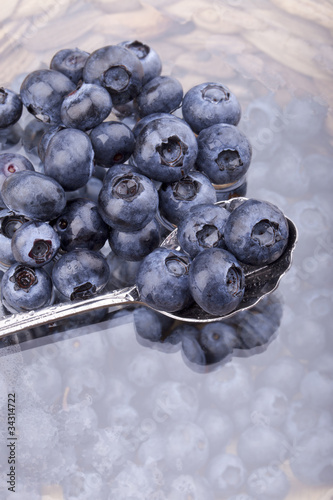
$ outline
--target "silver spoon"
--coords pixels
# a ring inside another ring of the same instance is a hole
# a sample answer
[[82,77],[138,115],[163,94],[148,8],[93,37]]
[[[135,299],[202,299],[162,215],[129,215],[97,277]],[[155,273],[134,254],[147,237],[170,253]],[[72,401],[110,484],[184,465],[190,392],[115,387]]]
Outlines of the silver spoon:
[[[297,229],[293,222],[287,218],[289,226],[289,238],[287,248],[278,260],[269,265],[261,266],[253,266],[242,264],[245,277],[245,293],[242,301],[234,311],[221,317],[217,317],[205,312],[198,305],[193,304],[185,309],[173,313],[158,311],[163,314],[177,320],[195,323],[206,323],[221,320],[234,315],[238,312],[248,309],[258,303],[261,298],[275,290],[284,274],[288,271],[291,265],[292,254],[297,241]],[[0,340],[8,335],[64,319],[98,309],[122,305],[136,304],[147,305],[142,302],[136,285],[123,289],[114,291],[82,301],[57,304],[40,310],[14,314],[0,319]],[[174,229],[160,245],[171,250],[179,249],[177,238],[177,229]],[[223,201],[216,203],[230,211],[247,198],[236,198],[229,201]]]

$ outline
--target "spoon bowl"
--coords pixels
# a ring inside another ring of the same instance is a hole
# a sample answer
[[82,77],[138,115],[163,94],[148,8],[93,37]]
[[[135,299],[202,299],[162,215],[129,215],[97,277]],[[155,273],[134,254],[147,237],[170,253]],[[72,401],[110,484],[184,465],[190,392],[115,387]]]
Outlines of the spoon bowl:
[[[283,254],[277,260],[270,264],[261,266],[253,266],[241,263],[245,278],[245,292],[242,301],[235,310],[223,316],[217,317],[206,312],[194,303],[182,310],[172,313],[163,311],[159,312],[176,320],[194,323],[206,323],[221,320],[232,316],[238,312],[248,309],[258,303],[260,299],[276,289],[281,279],[291,266],[292,256],[297,240],[297,230],[295,224],[287,218],[289,229],[288,244]],[[3,317],[0,321],[0,340],[8,335],[71,317],[83,313],[103,308],[123,305],[136,304],[147,305],[140,300],[140,295],[136,285],[97,296],[90,299],[76,302],[68,302],[50,306],[40,310],[14,314]],[[177,227],[167,236],[160,246],[173,250],[180,249],[177,239]],[[247,198],[236,198],[231,200],[218,202],[217,204],[231,211]]]

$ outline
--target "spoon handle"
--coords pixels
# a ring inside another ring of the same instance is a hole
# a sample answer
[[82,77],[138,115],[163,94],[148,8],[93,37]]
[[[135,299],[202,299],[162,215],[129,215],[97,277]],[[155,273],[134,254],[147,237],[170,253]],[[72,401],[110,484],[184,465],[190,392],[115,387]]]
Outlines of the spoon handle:
[[120,305],[125,305],[131,303],[139,302],[139,296],[135,286],[124,289],[115,291],[99,296],[77,302],[68,302],[50,306],[39,310],[12,314],[7,317],[5,316],[0,319],[0,339],[14,333],[33,328],[84,313],[103,308]]

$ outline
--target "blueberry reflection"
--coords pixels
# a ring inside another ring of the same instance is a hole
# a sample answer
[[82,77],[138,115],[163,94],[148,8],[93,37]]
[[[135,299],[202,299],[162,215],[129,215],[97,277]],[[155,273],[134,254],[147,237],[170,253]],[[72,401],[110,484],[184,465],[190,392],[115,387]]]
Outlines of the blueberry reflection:
[[203,326],[187,323],[172,322],[166,317],[145,307],[135,309],[133,317],[138,342],[143,345],[161,350],[165,352],[174,352],[181,349],[185,363],[194,371],[205,372],[213,370],[218,366],[227,362],[234,356],[240,357],[251,356],[265,351],[270,343],[275,339],[282,315],[282,305],[278,295],[272,294],[263,298],[257,305],[250,309],[239,313],[225,320],[209,323]]

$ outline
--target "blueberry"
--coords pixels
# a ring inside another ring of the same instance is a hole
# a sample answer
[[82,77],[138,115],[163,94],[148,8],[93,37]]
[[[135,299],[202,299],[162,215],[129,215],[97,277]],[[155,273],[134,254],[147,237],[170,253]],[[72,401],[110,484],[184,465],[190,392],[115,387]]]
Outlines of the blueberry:
[[50,225],[45,222],[29,221],[20,226],[15,232],[12,238],[12,251],[16,261],[33,267],[40,267],[51,261],[56,254],[60,246],[60,241],[58,235]]
[[236,126],[225,124],[216,124],[200,132],[198,139],[198,153],[196,165],[199,170],[204,172],[214,184],[228,184],[233,183],[241,179],[246,173],[250,165],[252,150],[251,146],[245,135]]
[[206,362],[207,365],[213,364],[221,361],[225,359],[233,353],[234,348],[237,348],[239,344],[239,338],[238,340],[236,329],[230,325],[226,324],[222,322],[215,322],[204,325],[200,332],[198,340],[205,354]]
[[5,307],[11,312],[21,312],[39,309],[50,304],[52,297],[52,281],[48,274],[42,269],[37,269],[24,265],[15,263],[6,271],[2,279],[1,289],[2,301]]
[[171,251],[165,248],[158,248],[149,254],[142,262],[139,269],[137,277],[137,284],[142,301],[152,308],[170,312],[181,310],[189,304],[191,300],[189,289],[189,274],[188,274],[190,259],[183,253],[175,250]]
[[24,148],[26,152],[33,155],[38,156],[38,149],[40,141],[45,132],[49,130],[50,127],[51,126],[34,118],[32,118],[25,127],[23,132],[22,139],[22,143]]
[[86,83],[93,83],[101,85],[106,88],[111,95],[114,105],[123,104],[130,101],[138,95],[142,86],[143,74],[143,68],[141,63],[137,56],[130,50],[123,47],[110,45],[99,49],[93,52],[88,58],[83,70],[83,78]]
[[290,487],[289,481],[285,473],[278,467],[272,465],[258,468],[251,473],[247,480],[247,488],[250,494],[254,496],[258,500],[282,500],[287,497]]
[[74,83],[63,74],[57,71],[56,70],[38,70],[28,74],[22,83],[20,91],[22,101],[30,113],[34,115],[40,121],[51,124],[58,124],[61,120],[60,112],[62,102],[64,97],[75,89]]
[[245,288],[245,281],[243,271],[235,257],[225,250],[218,248],[211,248],[199,253],[192,262],[190,269],[190,277],[189,281],[191,294],[199,306],[207,312],[213,315],[220,316],[227,314],[236,309],[243,297]]
[[329,428],[315,429],[310,432],[305,434],[297,443],[293,458],[290,462],[292,470],[296,478],[308,485],[321,486],[333,486],[333,467],[332,463],[333,443],[333,436],[332,427]]
[[200,204],[214,204],[216,201],[216,192],[207,176],[199,172],[194,171],[190,171],[186,176],[173,183],[163,183],[159,190],[159,206],[161,214],[174,225],[179,225],[188,214],[193,207]]
[[90,137],[95,154],[95,161],[99,164],[105,167],[111,167],[116,164],[121,164],[128,160],[134,150],[135,142],[134,135],[128,126],[120,122],[113,121],[109,121],[100,124],[93,129],[90,134]]
[[204,351],[199,341],[199,330],[195,326],[191,325],[184,325],[183,327],[179,326],[173,333],[173,339],[176,339],[176,332],[181,338],[181,345],[183,358],[185,362],[189,363],[191,368],[204,367],[207,365],[206,356]]
[[65,190],[72,191],[86,185],[92,174],[93,168],[93,163],[94,153],[89,136],[80,130],[74,129],[62,129],[55,133],[50,140],[46,151],[44,163],[45,173],[56,180]]
[[156,51],[149,46],[139,41],[125,41],[118,44],[132,51],[139,59],[142,65],[144,73],[143,80],[143,85],[154,78],[160,75],[162,68],[162,64],[159,56]]
[[153,179],[163,182],[175,182],[185,176],[194,166],[197,155],[198,148],[196,138],[188,125],[183,121],[170,116],[152,120],[142,129],[137,138],[133,156],[135,164],[140,171]]
[[156,113],[168,113],[177,109],[181,103],[183,95],[183,87],[177,79],[167,76],[158,76],[144,85],[137,99],[138,109],[139,107],[139,113],[141,117]]
[[288,397],[293,397],[299,390],[300,383],[305,374],[305,370],[302,364],[294,358],[289,356],[284,356],[279,358],[258,374],[256,381],[257,385],[264,386],[268,385],[279,389]]
[[160,235],[159,224],[154,218],[145,227],[138,231],[132,232],[122,232],[115,229],[111,230],[109,238],[109,244],[114,253],[126,260],[133,261],[140,261],[159,245],[160,241]]
[[214,408],[204,408],[200,413],[198,419],[198,423],[204,431],[209,441],[210,449],[212,453],[220,453],[232,440],[234,432],[234,424],[231,418],[225,413],[213,407]]
[[209,204],[204,204],[193,207],[179,225],[177,235],[178,240],[183,250],[190,255],[192,259],[201,252],[210,248],[225,248],[224,237],[224,230],[229,213],[226,209],[220,206]]
[[3,129],[15,124],[20,118],[22,113],[22,102],[20,96],[11,90],[0,87],[0,129]]
[[136,262],[127,261],[118,256],[111,252],[107,257],[107,262],[109,267],[110,275],[110,279],[108,287],[113,290],[113,289],[122,288],[133,286],[136,282],[136,276],[141,263],[140,261]]
[[231,213],[225,227],[224,235],[227,248],[241,261],[247,264],[256,265],[260,265],[272,263],[281,256],[287,245],[288,241],[289,229],[287,220],[281,210],[271,203],[253,199],[250,199],[243,203]]
[[273,428],[263,425],[255,425],[257,426],[248,427],[240,436],[238,442],[238,454],[247,468],[252,470],[261,467],[267,466],[268,463],[282,463],[288,455],[289,445],[283,434]]
[[214,485],[219,494],[224,495],[229,495],[235,493],[241,489],[246,479],[246,471],[241,459],[235,455],[227,453],[221,453],[212,459],[209,465],[208,475],[210,480]]
[[58,51],[53,57],[50,64],[50,69],[55,70],[62,73],[70,79],[73,83],[77,84],[82,78],[83,69],[86,61],[89,55],[90,54],[77,48],[75,49],[63,49]]
[[[142,306],[135,309],[133,315],[133,319],[135,328],[137,335],[143,339],[153,342],[161,341],[163,336],[170,326],[173,320],[162,315],[151,309]],[[162,318],[166,318],[168,321],[164,325],[164,319]]]
[[24,156],[16,153],[5,153],[0,155],[0,206],[5,206],[1,196],[1,189],[4,182],[6,178],[7,178],[14,173],[20,171],[29,170],[33,171],[34,167],[30,161]]
[[112,107],[112,100],[109,93],[101,86],[93,84],[88,84],[82,83],[77,89],[66,96],[63,101],[61,107],[61,118],[62,122],[65,126],[79,129],[85,131],[97,126],[107,118],[111,111]]
[[46,151],[50,141],[56,133],[65,128],[63,125],[54,125],[48,127],[41,136],[39,141],[38,144],[38,155],[41,161],[44,163],[46,154]]
[[296,401],[292,401],[289,407],[287,417],[285,421],[284,428],[285,433],[291,442],[298,442],[302,437],[310,434],[317,429],[325,427],[332,427],[332,416],[329,410],[323,410],[320,408],[312,407],[305,403],[303,399]]
[[55,222],[54,228],[60,239],[61,248],[66,251],[70,251],[79,248],[85,248],[89,250],[100,250],[104,245],[107,239],[109,232],[109,228],[104,222],[99,214],[97,204],[90,200],[79,198],[68,201],[64,210]]
[[181,469],[183,473],[198,471],[206,464],[209,454],[209,447],[207,438],[201,428],[191,421],[184,421],[172,425],[171,429],[166,429],[167,440],[166,445],[166,465],[173,470]]
[[158,205],[158,195],[156,189],[150,180],[146,177],[140,174],[132,173],[110,176],[106,177],[99,195],[99,200],[98,204],[100,213],[105,222],[113,228],[122,231],[129,232],[141,230],[145,226],[153,219],[156,213]]
[[76,249],[63,255],[55,264],[53,268],[52,275],[53,283],[60,293],[71,300],[76,300],[89,299],[104,289],[109,279],[109,270],[107,262],[101,254],[94,251],[83,249]]
[[14,215],[10,214],[0,219],[0,266],[8,267],[15,263],[16,260],[12,252],[11,240],[16,231],[28,220],[24,216]]
[[284,393],[278,389],[273,387],[265,386],[255,391],[251,403],[251,412],[259,414],[261,417],[265,418],[268,423],[274,427],[280,427],[286,418],[288,404],[288,400]]
[[137,138],[143,128],[150,122],[157,119],[164,118],[169,118],[177,120],[183,122],[181,119],[171,114],[165,113],[155,113],[148,115],[140,119],[137,122],[132,130],[136,140],[136,138]]
[[225,86],[220,83],[209,82],[200,84],[192,88],[185,94],[182,105],[182,110],[184,118],[189,124],[193,130],[197,133],[206,128],[218,123],[225,123],[233,125],[237,125],[240,119],[241,113],[239,102],[233,93]]
[[2,187],[1,193],[6,206],[15,213],[26,216],[28,218],[45,221],[54,219],[62,213],[66,203],[65,193],[61,185],[52,178],[36,172],[27,170],[16,173],[7,178]]

